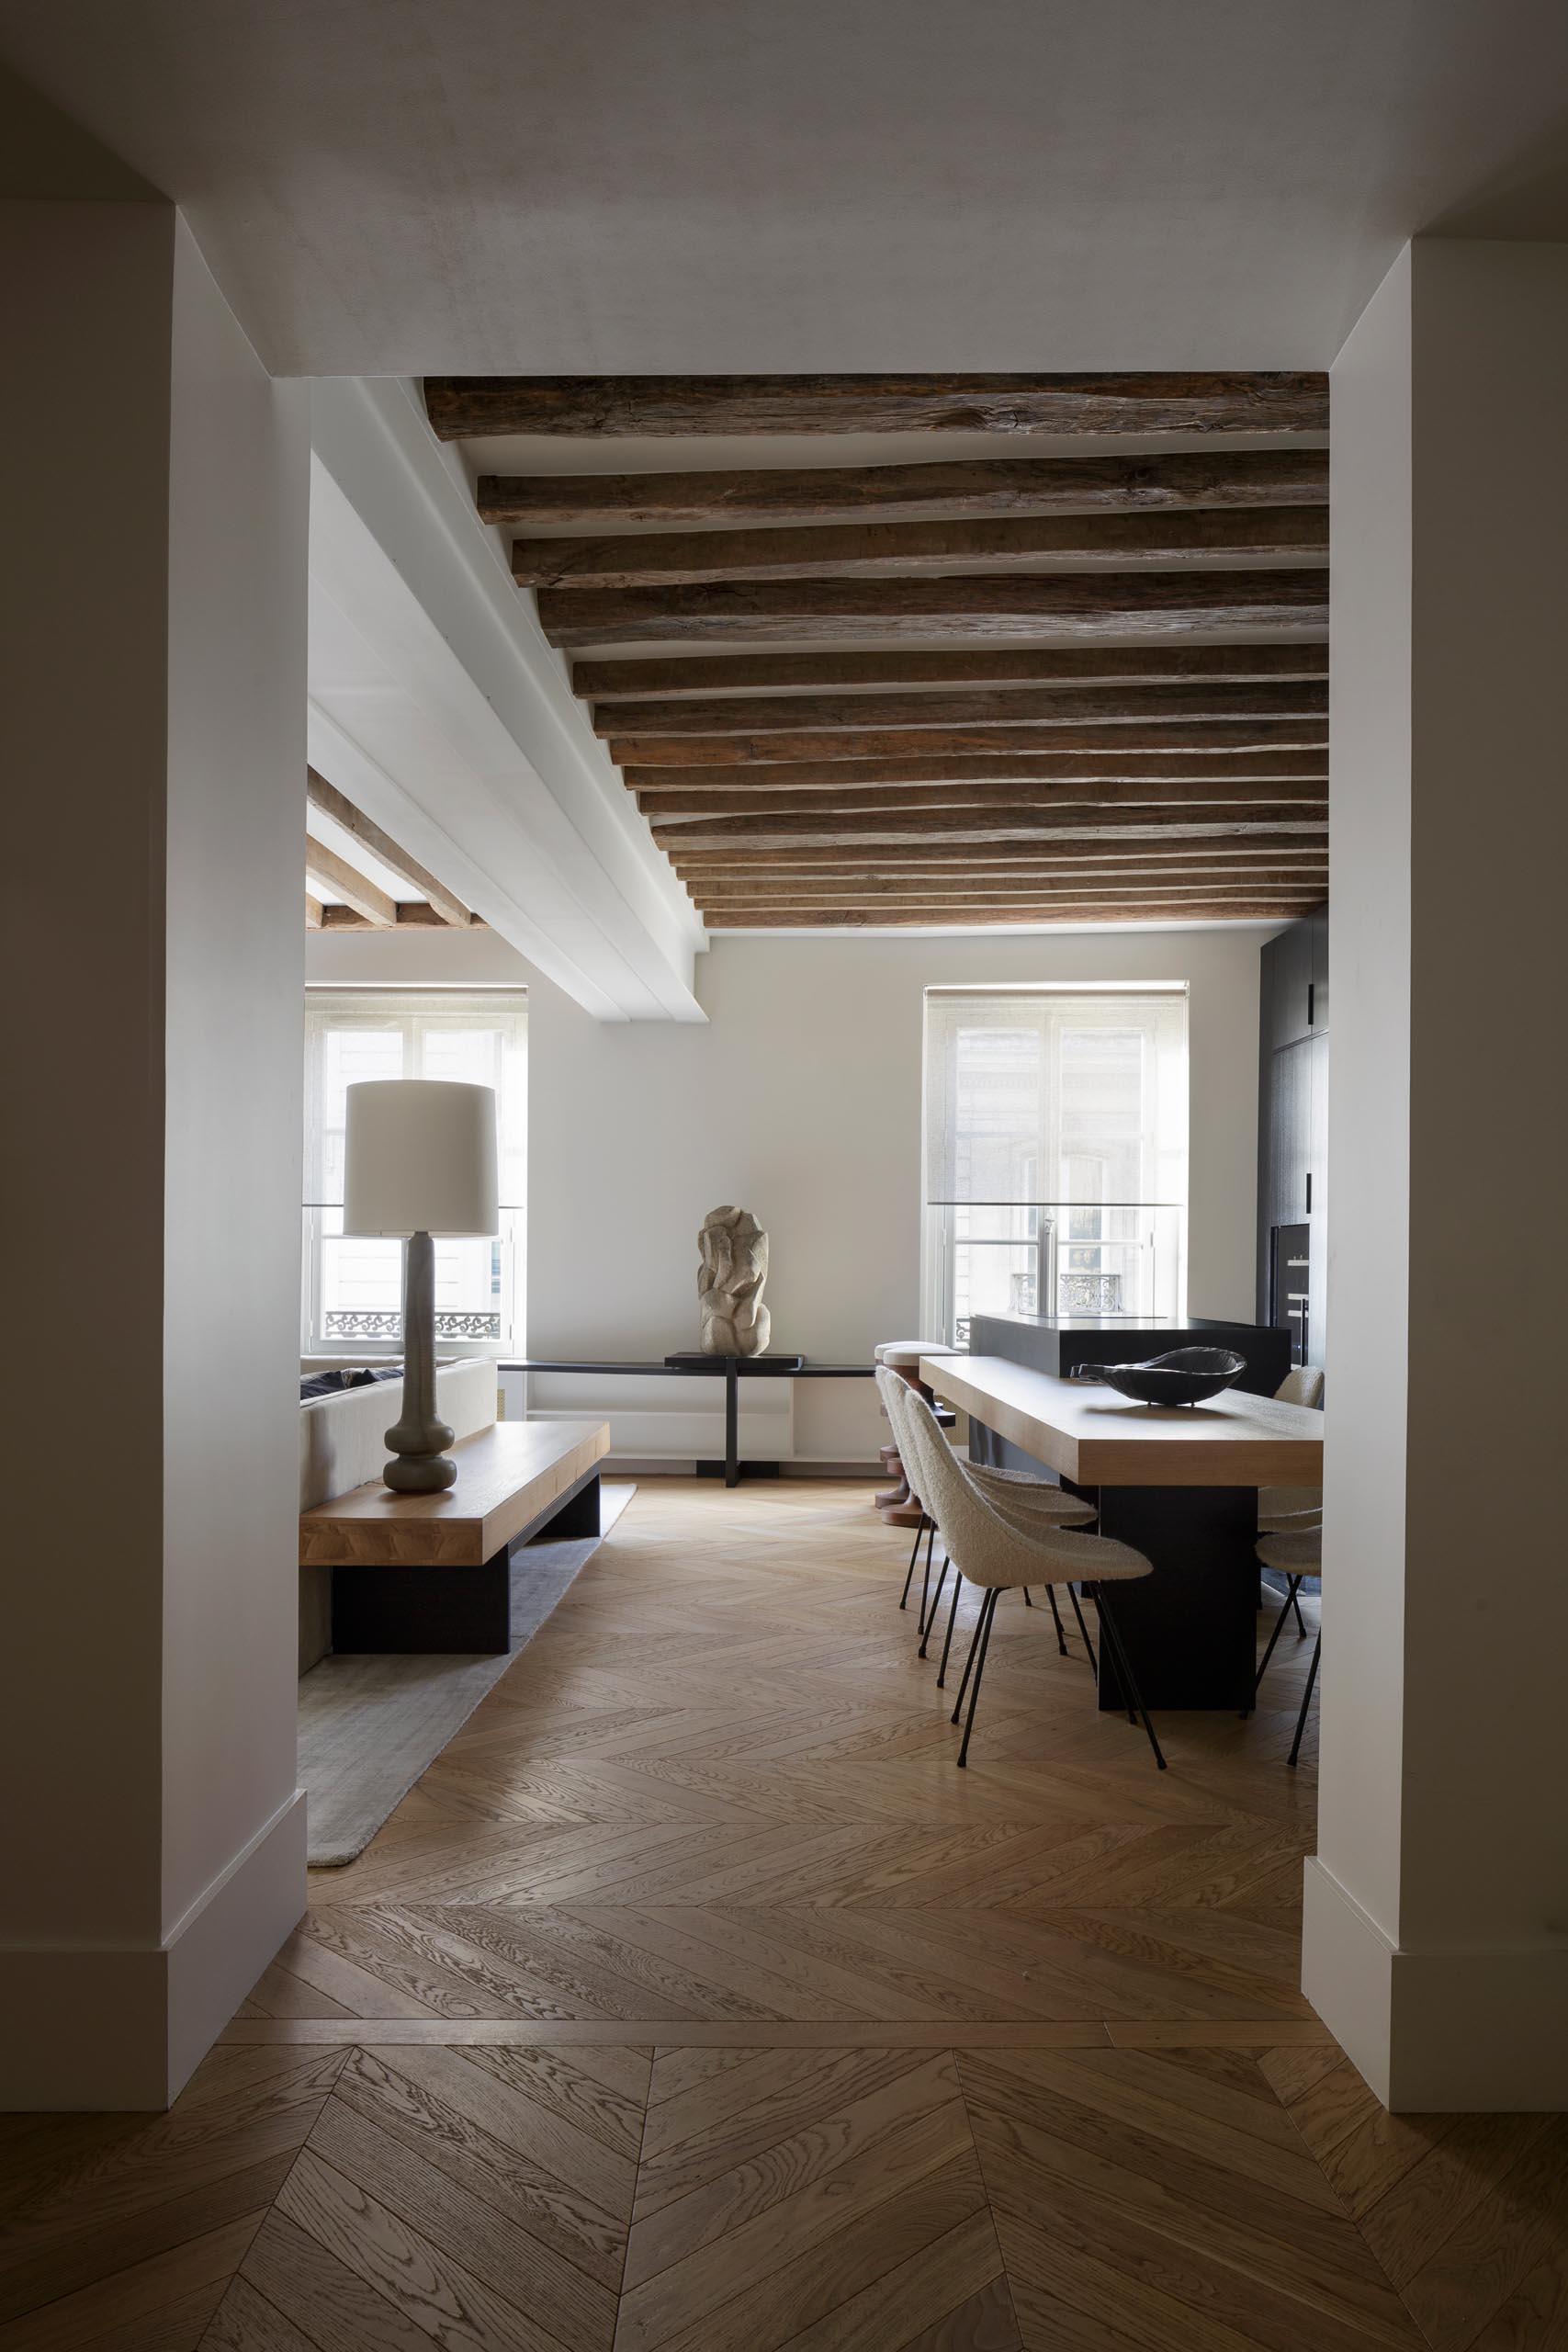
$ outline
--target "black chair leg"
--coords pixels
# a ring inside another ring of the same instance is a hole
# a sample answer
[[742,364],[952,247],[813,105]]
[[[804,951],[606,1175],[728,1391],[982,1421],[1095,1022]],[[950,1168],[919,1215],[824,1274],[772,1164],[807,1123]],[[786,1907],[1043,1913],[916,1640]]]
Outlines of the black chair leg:
[[901,1611],[906,1608],[912,1579],[913,1572],[926,1522],[922,1515],[917,1526],[904,1588],[899,1605]]
[[1287,1760],[1290,1767],[1296,1767],[1319,1665],[1321,1649],[1321,1634],[1320,1630],[1313,1653],[1305,1690],[1292,1747]]
[[1046,1590],[1054,1620],[1060,1655],[1066,1656],[1067,1652],[1064,1630],[1054,1586],[1047,1585]]
[[1109,1646],[1115,1670],[1145,1729],[1159,1770],[1168,1769],[1138,1690],[1124,1646],[1102,1590],[1096,1585],[1095,1597],[1102,1630],[1102,1647]]
[[944,1689],[947,1666],[952,1645],[959,1596],[963,1580],[961,1573],[954,1567],[954,1579],[948,1623],[937,1681],[937,1689]]
[[1095,1652],[1082,1611],[1076,1586],[1069,1582],[1067,1588],[1071,1604],[1084,1645],[1087,1657],[1091,1671],[1098,1678],[1098,1668]]
[[976,1613],[969,1647],[954,1706],[950,1720],[955,1725],[959,1721],[979,1644],[980,1636],[987,1614],[986,1602],[987,1596],[983,1595],[982,1603]]
[[944,1560],[939,1577],[930,1611],[920,1630],[921,1636],[918,1655],[921,1660],[927,1657],[929,1638],[940,1603],[950,1564],[948,1556],[944,1555]]
[[1298,1576],[1289,1577],[1287,1595],[1280,1611],[1254,1679],[1253,1689],[1255,1696],[1260,1685],[1287,1618],[1296,1599],[1302,1578]]
[[919,1623],[923,1630],[928,1604],[932,1550],[934,1543],[935,1522],[926,1519],[922,1523],[929,1530],[926,1539],[926,1555],[922,1577],[922,1589],[919,1613]]
[[992,1588],[987,1593],[982,1608],[982,1623],[980,1632],[980,1644],[963,1739],[957,1761],[958,1768],[964,1768],[973,1729],[983,1672],[998,1597],[998,1590]]
[[1302,1614],[1299,1603],[1299,1585],[1298,1592],[1292,1595],[1292,1605],[1293,1609],[1299,1639],[1304,1639],[1308,1631]]
[[1023,1600],[1026,1607],[1032,1608],[1033,1604],[1029,1589],[1026,1586],[1023,1589]]

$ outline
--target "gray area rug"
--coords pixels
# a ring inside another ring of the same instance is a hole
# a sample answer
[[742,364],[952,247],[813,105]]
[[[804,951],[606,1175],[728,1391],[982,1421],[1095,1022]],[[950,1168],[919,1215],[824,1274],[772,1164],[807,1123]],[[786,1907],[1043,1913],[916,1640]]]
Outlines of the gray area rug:
[[635,1485],[602,1485],[601,1536],[588,1540],[525,1545],[513,1555],[512,1571],[512,1646],[508,1656],[331,1655],[303,1677],[299,1687],[299,1784],[307,1791],[308,1859],[311,1868],[338,1867],[353,1861],[545,1622],[636,1492]]

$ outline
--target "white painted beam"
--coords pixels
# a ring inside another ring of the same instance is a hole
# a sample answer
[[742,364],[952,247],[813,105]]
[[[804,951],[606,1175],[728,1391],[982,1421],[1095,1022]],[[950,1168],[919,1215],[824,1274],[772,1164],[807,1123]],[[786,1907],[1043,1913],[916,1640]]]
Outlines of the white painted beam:
[[501,934],[599,1020],[703,1020],[692,986],[694,955],[706,942],[699,919],[648,831],[508,571],[498,538],[479,521],[462,468],[436,445],[410,387],[397,381],[342,381],[313,386],[310,750],[310,763],[458,894]]

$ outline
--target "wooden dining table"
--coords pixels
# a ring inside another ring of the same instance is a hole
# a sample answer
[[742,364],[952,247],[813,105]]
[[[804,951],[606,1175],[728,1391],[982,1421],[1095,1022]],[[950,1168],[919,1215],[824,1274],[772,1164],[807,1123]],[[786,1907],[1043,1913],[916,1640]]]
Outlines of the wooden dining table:
[[[1232,1389],[1195,1407],[1150,1407],[1129,1400],[1107,1386],[1072,1381],[995,1356],[923,1357],[919,1373],[935,1395],[968,1416],[970,1457],[979,1463],[1054,1471],[1065,1487],[1097,1503],[1100,1532],[1138,1549],[1153,1563],[1148,1577],[1117,1585],[1112,1606],[1144,1697],[1151,1708],[1235,1708],[1251,1703],[1260,1577],[1255,1551],[1259,1488],[1322,1487],[1324,1414],[1314,1409]],[[1109,1662],[1101,1659],[1098,1703],[1108,1712],[1126,1703]]]

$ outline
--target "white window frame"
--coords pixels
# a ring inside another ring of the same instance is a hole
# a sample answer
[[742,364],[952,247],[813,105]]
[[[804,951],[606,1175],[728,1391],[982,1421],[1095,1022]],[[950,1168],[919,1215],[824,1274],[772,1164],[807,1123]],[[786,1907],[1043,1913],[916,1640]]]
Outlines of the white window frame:
[[[1063,1313],[1062,1280],[1072,1272],[1068,1250],[1098,1248],[1102,1272],[1108,1251],[1133,1250],[1140,1259],[1139,1286],[1170,1317],[1185,1317],[1189,1076],[1186,987],[933,988],[925,992],[921,1291],[920,1328],[952,1343],[957,1337],[958,1250],[991,1247],[1035,1252],[1035,1313]],[[1151,1058],[1141,1103],[1140,1177],[1134,1192],[1140,1216],[1122,1220],[1134,1238],[1072,1241],[1066,1213],[1074,1206],[1110,1205],[1075,1201],[1065,1178],[1068,1159],[1101,1156],[1093,1138],[1063,1135],[1061,1091],[1063,1039],[1086,1026],[1142,1030]],[[1029,1186],[1004,1204],[1015,1212],[1011,1239],[960,1239],[954,1205],[978,1205],[976,1188],[958,1175],[957,1104],[959,1033],[991,1026],[1002,1031],[1036,1029],[1044,1063],[1038,1151],[1025,1157]]]
[[306,993],[304,1022],[305,1098],[300,1316],[302,1355],[372,1359],[401,1355],[400,1313],[386,1310],[387,1329],[327,1329],[321,1298],[322,1243],[330,1238],[342,1194],[324,1176],[325,1039],[329,1031],[402,1029],[404,1076],[419,1076],[422,1042],[428,1034],[480,1029],[502,1032],[502,1048],[495,1074],[500,1148],[502,1229],[497,1241],[499,1280],[494,1330],[474,1329],[481,1314],[437,1316],[437,1348],[442,1354],[502,1357],[525,1351],[525,1196],[527,1116],[526,990],[519,989],[458,989],[311,987]]

